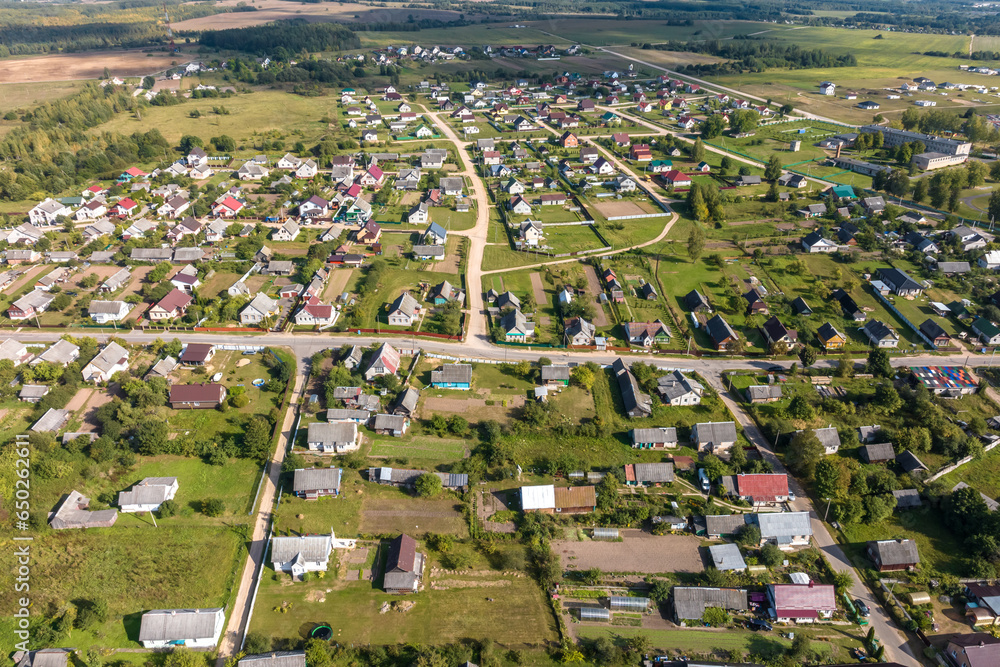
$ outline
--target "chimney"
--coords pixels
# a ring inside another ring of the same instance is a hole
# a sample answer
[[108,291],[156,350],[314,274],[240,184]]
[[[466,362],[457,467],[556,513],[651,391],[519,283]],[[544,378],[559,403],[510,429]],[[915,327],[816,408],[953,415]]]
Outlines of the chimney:
[[814,587],[814,582],[811,578],[808,585],[810,589]]

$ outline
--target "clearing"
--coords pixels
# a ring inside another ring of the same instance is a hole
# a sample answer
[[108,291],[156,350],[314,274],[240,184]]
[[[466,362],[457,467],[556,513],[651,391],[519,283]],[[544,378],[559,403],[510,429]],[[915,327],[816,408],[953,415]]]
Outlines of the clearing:
[[660,213],[665,216],[669,215],[650,203],[645,201],[629,200],[624,199],[622,200],[610,200],[593,202],[593,206],[597,209],[600,214],[609,219],[613,217],[643,215]]
[[113,75],[121,77],[148,75],[167,70],[174,63],[183,62],[183,57],[155,54],[147,54],[139,50],[119,51],[90,52],[75,54],[58,54],[4,59],[4,68],[0,68],[0,83],[15,83],[61,81],[80,79],[97,79],[107,67]]

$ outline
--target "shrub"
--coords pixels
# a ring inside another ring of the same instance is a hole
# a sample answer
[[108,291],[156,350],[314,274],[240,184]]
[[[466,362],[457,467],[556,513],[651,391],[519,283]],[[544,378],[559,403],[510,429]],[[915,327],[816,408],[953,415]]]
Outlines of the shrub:
[[202,505],[202,513],[210,517],[220,517],[225,511],[225,504],[223,500],[218,498],[213,498],[205,501]]

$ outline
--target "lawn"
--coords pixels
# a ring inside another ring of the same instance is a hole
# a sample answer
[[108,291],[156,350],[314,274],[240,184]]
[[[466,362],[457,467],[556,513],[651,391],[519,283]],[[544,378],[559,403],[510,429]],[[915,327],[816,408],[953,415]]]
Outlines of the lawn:
[[[374,457],[386,457],[398,459],[411,459],[437,461],[446,460],[457,460],[464,457],[467,446],[464,440],[446,439],[431,437],[412,437],[406,436],[399,438],[388,436],[371,436],[372,444],[370,455]],[[419,465],[422,461],[414,461],[413,465]]]
[[[709,143],[745,154],[765,164],[773,154],[778,156],[784,166],[794,166],[801,171],[805,171],[805,166],[801,163],[816,159],[823,159],[828,155],[824,150],[814,145],[823,139],[849,130],[843,126],[812,120],[771,124],[758,128],[753,137],[716,139]],[[789,150],[790,141],[802,141],[800,151],[794,152]]]
[[[397,267],[386,272],[377,293],[357,302],[353,309],[360,314],[362,328],[373,328],[377,326],[383,329],[393,329],[388,326],[387,307],[405,291],[413,290],[415,298],[419,300],[420,284],[424,283],[431,287],[447,280],[457,287],[462,286],[455,281],[455,274],[424,271],[408,270],[409,259],[389,259],[389,263],[395,263]],[[357,294],[357,287],[364,278],[363,272],[355,272],[345,290]],[[404,266],[398,266],[401,262]]]
[[542,244],[546,251],[556,255],[561,255],[584,252],[603,248],[604,244],[595,233],[591,225],[558,226],[544,225],[544,240]]
[[917,542],[922,569],[960,576],[964,574],[959,541],[943,522],[943,516],[939,509],[925,505],[921,508],[903,511],[897,510],[889,520],[880,524],[852,524],[843,526],[843,533],[849,544],[845,545],[856,565],[860,567],[873,567],[865,555],[866,542],[872,540],[895,539],[911,539]]
[[949,489],[960,482],[964,482],[978,491],[993,499],[1000,497],[1000,449],[994,449],[987,453],[981,458],[965,465],[943,477],[938,483]]
[[415,498],[408,491],[396,489],[396,495],[386,494],[379,498],[367,497],[362,504],[361,521],[359,532],[364,535],[384,535],[389,536],[401,533],[413,535],[448,533],[463,537],[468,537],[468,529],[462,513],[463,505],[456,494],[447,493],[436,499]]
[[[334,641],[371,644],[443,644],[460,640],[489,638],[507,648],[525,648],[556,640],[555,621],[546,604],[544,594],[529,577],[498,572],[483,568],[481,557],[476,556],[477,568],[457,574],[432,575],[430,562],[424,574],[424,590],[404,597],[386,594],[380,590],[381,576],[376,581],[336,579],[333,571],[321,580],[286,585],[284,576],[277,582],[265,572],[250,629],[263,631],[277,638],[300,642],[316,623],[327,623],[333,629]],[[384,603],[398,603],[404,600],[415,604],[407,612],[387,611],[389,617],[379,612]],[[285,614],[279,610],[284,603],[291,603]],[[433,591],[431,583],[448,589]],[[492,586],[488,590],[481,587],[488,583]]]

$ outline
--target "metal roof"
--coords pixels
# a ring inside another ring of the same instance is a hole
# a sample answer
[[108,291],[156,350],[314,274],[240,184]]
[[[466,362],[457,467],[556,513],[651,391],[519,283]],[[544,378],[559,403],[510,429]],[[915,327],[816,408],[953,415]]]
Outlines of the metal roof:
[[542,509],[555,509],[555,489],[554,485],[538,485],[536,486],[525,486],[520,488],[522,510],[526,511]]
[[224,610],[220,608],[204,609],[151,610],[142,615],[139,637],[139,641],[169,641],[203,639],[209,639],[215,636],[215,629],[218,618],[224,614]]
[[311,468],[307,469],[299,469],[295,470],[293,478],[293,492],[308,491],[322,489],[328,489],[339,490],[343,471],[339,468]]
[[747,566],[737,545],[732,543],[713,545],[708,548],[714,565],[719,571],[738,570],[745,570]]
[[289,563],[298,559],[313,563],[321,563],[327,561],[332,548],[332,542],[331,535],[301,535],[297,536],[272,536],[270,560],[275,564]]
[[813,532],[808,512],[780,512],[778,513],[759,513],[752,515],[759,528],[763,539],[806,535],[811,536]]

